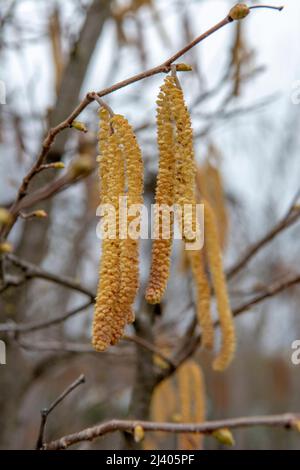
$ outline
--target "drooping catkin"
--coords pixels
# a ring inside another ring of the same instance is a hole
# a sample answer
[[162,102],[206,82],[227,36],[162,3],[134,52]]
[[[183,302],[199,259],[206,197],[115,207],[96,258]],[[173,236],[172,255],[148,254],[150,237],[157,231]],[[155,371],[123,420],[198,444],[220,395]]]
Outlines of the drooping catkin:
[[[120,269],[119,262],[120,254],[119,237],[117,232],[114,237],[109,237],[104,239],[102,245],[102,256],[100,264],[99,277],[99,282],[96,299],[93,326],[93,336],[92,340],[94,348],[99,351],[105,350],[111,343],[117,334],[118,328],[117,320],[115,316],[117,300],[120,286]],[[111,133],[109,115],[107,111],[102,109],[100,113],[99,147],[100,153],[99,170],[101,182],[101,204],[111,204],[115,209],[118,214],[118,201],[124,190],[124,166],[115,133]]]
[[164,205],[172,207],[174,203],[174,190],[175,178],[174,129],[170,105],[170,92],[173,85],[169,77],[167,77],[159,92],[157,103],[157,127],[159,154],[159,167],[156,190],[155,201],[155,221],[157,225],[157,235],[153,242],[152,249],[152,258],[150,275],[148,285],[146,291],[146,300],[151,304],[155,304],[160,302],[164,294],[166,288],[169,275],[173,233],[173,213],[170,214],[170,232],[166,234],[163,230],[163,217],[162,212],[158,209]]
[[216,298],[222,336],[222,341],[221,348],[218,355],[213,362],[213,368],[216,370],[221,371],[227,368],[231,361],[234,355],[236,345],[235,328],[227,290],[226,281],[223,269],[222,255],[214,213],[210,205],[207,201],[204,201],[205,240],[205,244],[209,267]]
[[[176,181],[175,202],[181,209],[183,216],[189,208],[192,215],[191,220],[188,220],[190,226],[184,227],[187,221],[185,217],[181,222],[186,241],[192,237],[192,233],[200,229],[195,210],[196,204],[196,171],[193,142],[193,133],[190,115],[186,105],[182,89],[178,87],[174,77],[169,77],[172,84],[171,93],[171,101],[172,111],[176,125]],[[205,265],[202,251],[196,250],[188,250],[187,255],[191,268],[196,289],[197,301],[197,312],[198,320],[202,330],[203,346],[209,349],[213,348],[214,340],[214,330],[210,308],[210,286],[205,271]]]
[[[199,365],[194,360],[188,360],[180,367],[176,373],[179,388],[180,410],[181,422],[191,422],[200,423],[205,420],[206,408],[205,386],[202,371]],[[184,450],[200,449],[202,440],[202,435],[188,434],[180,434],[178,440],[178,448]]]
[[197,174],[196,178],[198,191],[201,197],[207,200],[210,204],[214,211],[216,218],[218,229],[220,243],[223,251],[226,245],[229,227],[227,209],[222,177],[219,166],[220,155],[218,149],[213,145],[209,145],[207,159],[205,163],[197,168]]
[[197,316],[199,324],[201,328],[202,336],[202,344],[204,348],[212,349],[214,345],[214,327],[211,312],[211,291],[208,279],[205,270],[205,263],[203,251],[189,251],[188,253],[189,261],[191,268],[196,289],[197,303]]
[[[127,227],[124,227],[125,231],[125,238],[120,238],[120,269],[121,275],[118,308],[120,315],[123,315],[125,323],[131,323],[135,320],[132,308],[137,292],[139,284],[139,243],[138,238],[141,221],[141,206],[143,203],[143,169],[142,154],[132,127],[124,117],[120,115],[115,115],[112,120],[112,125],[117,137],[119,144],[122,148],[124,157],[126,170],[127,198],[128,215],[127,220]],[[136,233],[131,233],[130,229],[133,222],[136,229]]]
[[[93,342],[95,349],[102,351],[110,345],[116,344],[123,334],[126,324],[135,320],[132,309],[138,287],[139,274],[138,251],[138,241],[140,229],[141,207],[143,200],[143,171],[142,156],[132,128],[123,116],[117,115],[109,116],[107,109],[101,109],[100,114],[99,147],[100,152],[99,167],[101,204],[109,204],[114,208],[115,220],[115,233],[113,237],[104,238],[102,246],[103,252],[100,267],[100,277],[96,301],[93,328]],[[125,221],[121,212],[125,194],[127,195],[127,207],[129,215]],[[128,229],[134,221],[136,229],[133,237]],[[137,204],[136,211],[133,216],[130,210],[133,204]]]

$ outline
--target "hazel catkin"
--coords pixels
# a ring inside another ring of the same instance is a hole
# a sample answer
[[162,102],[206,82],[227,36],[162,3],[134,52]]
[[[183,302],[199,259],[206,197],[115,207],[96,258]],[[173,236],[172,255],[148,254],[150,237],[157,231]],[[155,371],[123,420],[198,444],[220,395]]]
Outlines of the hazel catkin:
[[[103,351],[110,345],[114,345],[123,335],[126,324],[131,322],[135,319],[131,308],[137,292],[139,276],[138,257],[138,237],[132,238],[128,230],[132,216],[127,217],[125,236],[121,233],[124,228],[123,220],[121,216],[121,205],[127,193],[128,211],[133,204],[141,205],[143,201],[143,171],[142,156],[132,128],[124,117],[119,115],[110,116],[106,109],[101,109],[100,114],[99,146],[100,154],[99,159],[100,193],[101,204],[108,204],[114,209],[115,233],[109,233],[108,237],[104,238],[102,246],[102,257],[100,265],[100,276],[95,308],[93,327],[93,344],[96,350]],[[140,219],[141,207],[137,218],[137,225],[141,224]]]
[[159,166],[155,198],[155,220],[157,232],[152,247],[152,256],[150,276],[146,292],[146,299],[148,303],[155,304],[160,302],[164,294],[166,288],[169,275],[173,233],[173,213],[170,213],[170,230],[168,234],[164,233],[164,222],[162,213],[160,208],[164,206],[172,207],[174,203],[175,166],[174,141],[173,135],[174,129],[170,105],[170,92],[173,85],[168,76],[160,90],[157,101],[157,127],[159,154]]
[[[111,122],[116,134],[119,144],[122,148],[126,169],[127,201],[128,212],[127,217],[127,227],[124,227],[125,231],[125,238],[121,237],[120,242],[120,271],[121,275],[119,296],[118,303],[118,311],[124,316],[124,320],[131,324],[134,320],[134,316],[132,308],[137,292],[139,284],[139,244],[138,240],[141,221],[141,212],[143,201],[143,168],[142,155],[136,137],[132,128],[126,119],[120,115],[115,115]],[[133,222],[135,223],[136,233],[131,233],[130,229]]]
[[227,368],[233,358],[236,346],[235,332],[235,328],[227,290],[226,281],[223,269],[222,257],[217,227],[213,210],[208,202],[204,200],[205,226],[205,244],[208,261],[213,285],[216,298],[220,324],[222,335],[222,341],[221,348],[218,355],[213,362],[213,368],[216,370],[221,371]]
[[[120,250],[119,243],[119,238],[116,233],[116,237],[109,237],[104,239],[102,245],[102,256],[100,264],[99,277],[99,282],[96,299],[93,326],[93,345],[96,350],[101,351],[105,350],[111,343],[116,331],[115,317],[116,303],[120,285],[120,278],[119,255]],[[99,146],[100,153],[99,170],[101,182],[101,204],[110,204],[117,210],[118,199],[123,190],[122,163],[122,159],[118,147],[115,134],[110,132],[109,115],[106,110],[100,110],[100,117]]]

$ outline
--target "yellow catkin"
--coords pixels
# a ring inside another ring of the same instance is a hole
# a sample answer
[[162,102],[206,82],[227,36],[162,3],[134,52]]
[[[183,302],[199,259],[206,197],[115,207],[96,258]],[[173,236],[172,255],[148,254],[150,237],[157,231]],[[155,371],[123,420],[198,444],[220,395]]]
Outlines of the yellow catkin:
[[[172,113],[176,124],[176,182],[175,203],[181,207],[182,214],[185,212],[187,207],[193,208],[191,229],[194,231],[198,227],[198,223],[195,219],[196,191],[196,170],[194,154],[192,125],[189,112],[184,99],[183,91],[177,86],[175,78],[168,77],[172,85],[171,92]],[[203,255],[202,251],[196,250],[188,250],[187,255],[191,267],[196,288],[197,300],[197,314],[200,325],[202,329],[203,339],[203,345],[208,348],[212,348],[214,340],[214,331],[210,308],[210,287],[206,276]],[[184,227],[184,221],[182,221],[182,227]],[[189,237],[189,230],[187,234]]]
[[217,228],[214,213],[210,205],[207,201],[204,201],[205,240],[205,246],[213,285],[216,298],[219,317],[222,335],[222,342],[220,351],[213,363],[213,368],[216,370],[221,371],[227,368],[231,361],[234,355],[236,345],[235,332],[235,328],[227,290],[226,281],[223,269],[222,257]]
[[[119,237],[117,232],[114,239],[107,238],[103,240],[102,247],[102,256],[100,265],[99,282],[96,299],[93,326],[93,345],[96,350],[101,351],[105,350],[114,340],[118,335],[122,327],[119,323],[115,315],[118,296],[120,285],[120,268],[119,264],[120,250]],[[114,206],[117,214],[119,196],[123,194],[124,188],[124,164],[115,133],[111,133],[111,128],[109,118],[107,111],[101,110],[100,115],[99,148],[101,153],[100,158],[101,200],[101,204],[110,204]]]
[[189,261],[191,268],[196,289],[197,303],[197,315],[202,334],[201,344],[208,349],[212,349],[214,345],[214,327],[211,312],[211,291],[205,270],[204,252],[194,251],[189,251],[188,253]]
[[157,103],[157,124],[159,155],[159,168],[157,182],[155,199],[156,209],[156,216],[158,220],[158,226],[159,230],[158,237],[153,241],[151,269],[148,285],[146,291],[146,300],[153,305],[160,302],[164,294],[167,284],[170,268],[170,260],[172,244],[173,218],[171,214],[171,223],[170,236],[165,240],[162,231],[162,214],[157,212],[158,206],[165,205],[172,207],[174,202],[175,167],[174,142],[173,134],[174,130],[170,106],[170,93],[172,84],[168,76],[159,92]]
[[125,227],[125,238],[120,238],[120,267],[121,277],[118,304],[119,315],[123,317],[125,323],[131,323],[135,320],[132,308],[137,292],[139,284],[139,240],[135,237],[132,238],[128,230],[132,221],[139,231],[141,220],[141,206],[143,203],[143,168],[142,155],[136,137],[132,128],[126,119],[120,115],[115,115],[112,121],[112,125],[115,131],[119,144],[122,148],[126,169],[127,199],[127,206],[129,211],[136,204],[137,212],[133,214],[128,213],[127,227]]
[[[194,360],[188,360],[177,371],[176,376],[179,387],[179,393],[181,413],[180,413],[182,422],[195,422],[199,423],[205,421],[206,405],[204,380],[201,368]],[[199,434],[180,434],[178,440],[178,448],[182,450],[188,450],[199,449],[201,446],[203,437]]]
[[[212,165],[209,160],[203,165],[197,168],[197,188],[201,196],[209,202],[214,211],[216,218],[221,246],[224,251],[226,245],[228,232],[228,217],[222,177],[216,161],[216,165]],[[218,157],[215,148],[211,146],[208,155],[214,157]]]
[[[134,321],[132,307],[137,293],[139,277],[138,246],[138,237],[131,238],[127,229],[132,221],[137,227],[137,235],[139,235],[139,226],[141,222],[141,205],[143,201],[143,172],[142,155],[132,128],[123,116],[114,115],[111,119],[107,110],[103,109],[100,112],[99,146],[100,153],[99,162],[99,169],[101,185],[100,194],[101,204],[110,204],[114,207],[116,218],[116,236],[112,239],[104,239],[102,246],[102,258],[100,266],[100,279],[96,301],[93,328],[93,343],[96,350],[103,351],[110,345],[115,345],[123,335],[126,324]],[[120,223],[122,222],[120,202],[124,202],[123,197],[127,194],[127,205],[129,211],[133,204],[138,204],[137,213],[129,216],[125,227]]]

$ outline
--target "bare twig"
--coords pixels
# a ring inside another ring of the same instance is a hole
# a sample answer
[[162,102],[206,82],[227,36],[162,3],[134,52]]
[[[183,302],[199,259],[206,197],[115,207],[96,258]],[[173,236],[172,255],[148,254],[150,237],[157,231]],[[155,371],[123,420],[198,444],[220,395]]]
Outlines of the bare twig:
[[[202,337],[200,331],[190,335],[188,342],[186,339],[184,342],[172,355],[172,362],[175,366],[175,368],[171,368],[158,371],[157,376],[157,384],[174,373],[176,369],[194,354],[197,349],[201,344]],[[248,311],[252,307],[262,302],[267,299],[275,296],[294,286],[300,284],[300,275],[299,275],[291,279],[274,283],[267,287],[263,292],[241,305],[232,310],[234,317],[238,316]],[[196,318],[193,317],[190,328],[191,333],[195,330],[197,323]],[[214,324],[214,329],[220,326],[218,319]]]
[[236,308],[233,311],[234,316],[237,316],[242,313],[249,310],[252,307],[260,303],[268,298],[275,296],[284,291],[300,283],[300,274],[294,278],[274,283],[271,286],[267,287],[265,291],[256,296],[252,299]]
[[32,322],[30,323],[23,323],[19,324],[13,323],[0,324],[0,332],[7,333],[13,333],[17,334],[24,333],[28,333],[41,330],[57,325],[82,312],[88,308],[93,303],[91,299],[89,301],[78,307],[60,316],[55,317],[49,320]]
[[126,341],[133,342],[138,345],[152,352],[156,355],[160,357],[170,368],[174,368],[176,367],[171,358],[168,357],[164,354],[156,347],[151,343],[143,338],[136,335],[127,336],[127,335],[122,338],[122,339]]
[[293,225],[300,220],[300,210],[295,208],[295,203],[299,197],[299,193],[298,191],[288,211],[281,221],[280,221],[263,237],[258,241],[248,248],[248,249],[238,262],[236,262],[227,272],[227,278],[230,279],[240,272],[255,255],[278,235],[285,230]]
[[21,282],[24,282],[24,278],[28,279],[38,278],[53,282],[82,293],[94,300],[95,296],[93,292],[88,289],[83,287],[80,283],[66,276],[51,273],[27,261],[20,259],[16,255],[12,254],[7,254],[5,258],[23,271],[24,275]]
[[39,433],[37,442],[36,447],[36,449],[41,449],[43,446],[45,429],[48,416],[72,391],[85,382],[85,378],[84,375],[80,375],[54,402],[47,408],[44,408],[41,412],[41,421]]
[[281,427],[289,430],[300,418],[300,413],[287,413],[280,415],[245,417],[205,422],[197,424],[193,423],[182,424],[172,423],[164,423],[144,421],[132,421],[114,420],[94,426],[73,434],[67,435],[57,440],[44,444],[43,450],[58,450],[65,449],[80,442],[87,441],[91,441],[106,434],[118,431],[125,432],[133,432],[137,425],[140,425],[145,431],[175,433],[193,433],[210,434],[217,430],[226,428],[229,429],[235,429],[253,427]]

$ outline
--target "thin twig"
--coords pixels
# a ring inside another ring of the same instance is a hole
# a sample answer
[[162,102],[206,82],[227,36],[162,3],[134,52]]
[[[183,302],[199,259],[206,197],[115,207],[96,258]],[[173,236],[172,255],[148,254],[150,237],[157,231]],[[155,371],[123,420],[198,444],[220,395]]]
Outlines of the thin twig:
[[24,273],[24,277],[27,279],[38,278],[53,282],[77,291],[82,293],[94,300],[95,294],[91,291],[83,286],[78,282],[66,276],[51,273],[27,261],[20,259],[16,255],[12,254],[7,254],[5,258],[16,266],[22,269]]
[[265,9],[271,9],[279,11],[282,11],[284,8],[284,6],[279,6],[279,7],[267,5],[253,5],[255,6],[251,6],[249,7],[250,11],[252,9],[264,8]]
[[228,279],[230,279],[240,272],[255,255],[278,235],[282,232],[296,223],[300,218],[300,210],[295,210],[294,206],[296,201],[299,197],[299,193],[298,191],[286,215],[264,236],[259,240],[249,247],[245,253],[226,273]]
[[146,431],[174,433],[193,433],[210,434],[217,430],[226,428],[231,429],[245,428],[262,426],[269,427],[281,427],[289,430],[300,418],[300,413],[285,413],[287,414],[263,416],[245,417],[205,422],[197,424],[193,423],[182,424],[174,423],[166,423],[143,421],[132,421],[114,420],[94,426],[73,434],[67,435],[57,440],[44,444],[43,450],[58,450],[65,449],[80,442],[87,441],[91,441],[106,434],[118,431],[125,432],[133,432],[138,424]]
[[[175,369],[171,368],[158,371],[156,379],[157,383],[159,383],[167,378],[174,373],[175,370],[188,359],[194,355],[197,349],[201,344],[201,332],[197,332],[190,336],[189,341],[185,341],[172,355],[172,361],[175,365]],[[252,307],[262,302],[267,299],[275,296],[294,286],[300,284],[300,275],[298,275],[293,278],[274,283],[267,287],[264,292],[261,293],[250,300],[232,310],[233,316],[236,317],[248,311]],[[193,317],[191,325],[191,331],[194,331],[197,325],[196,318]],[[214,328],[218,328],[220,324],[218,319],[214,324]]]
[[36,449],[40,449],[43,447],[45,430],[47,419],[50,413],[69,395],[72,391],[85,382],[85,376],[82,374],[48,407],[41,410],[41,421],[39,433],[36,446]]

